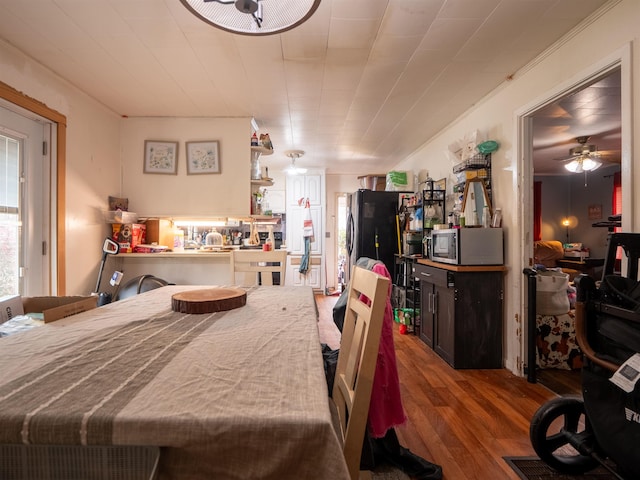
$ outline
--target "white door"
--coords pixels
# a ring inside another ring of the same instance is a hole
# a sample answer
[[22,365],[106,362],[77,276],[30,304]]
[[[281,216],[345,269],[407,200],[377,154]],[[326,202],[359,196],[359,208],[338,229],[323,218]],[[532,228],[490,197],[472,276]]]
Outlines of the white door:
[[0,296],[18,294],[27,296],[44,295],[50,293],[50,247],[49,236],[50,188],[50,161],[44,145],[50,128],[46,122],[30,118],[0,106],[0,250]]
[[[287,217],[287,243],[288,249],[291,254],[298,255],[304,254],[304,247],[303,226],[306,213],[306,209],[302,207],[292,207]],[[309,208],[311,216],[314,232],[314,239],[310,245],[310,253],[316,255],[322,254],[322,227],[321,223],[322,217],[322,208],[313,206]]]

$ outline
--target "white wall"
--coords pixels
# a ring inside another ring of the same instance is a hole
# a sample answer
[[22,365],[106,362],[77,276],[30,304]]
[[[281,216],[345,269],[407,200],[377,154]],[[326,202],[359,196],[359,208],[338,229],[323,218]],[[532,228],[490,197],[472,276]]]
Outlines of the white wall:
[[[516,155],[518,136],[516,125],[516,112],[539,99],[549,98],[559,85],[574,79],[600,61],[616,53],[630,42],[637,44],[640,32],[636,23],[640,17],[640,2],[633,0],[624,0],[593,22],[576,31],[574,35],[559,43],[527,68],[516,73],[512,81],[506,82],[436,136],[430,139],[414,154],[397,165],[395,169],[413,169],[428,168],[433,179],[450,175],[452,165],[446,158],[445,153],[448,145],[477,129],[487,138],[500,142],[500,149],[493,154],[492,172],[494,205],[503,209],[507,272],[505,276],[504,343],[506,355],[506,367],[515,372],[519,371],[523,353],[520,335],[523,327],[521,305],[523,274],[520,232],[522,228],[519,207],[518,177],[521,166]],[[633,101],[632,112],[640,112],[640,53],[638,48],[632,48]],[[640,143],[636,143],[631,154],[632,158],[640,157]],[[637,224],[640,209],[628,213]],[[633,185],[639,180],[639,169],[633,169]]]
[[0,64],[1,80],[18,91],[41,102],[50,108],[67,117],[66,166],[66,225],[60,226],[66,230],[66,294],[88,294],[94,289],[101,257],[101,246],[107,230],[102,213],[107,208],[107,197],[119,190],[120,152],[119,117],[54,74],[4,42],[0,41]]
[[[251,158],[250,143],[251,131],[250,118],[150,118],[139,117],[121,119],[122,189],[121,194],[128,198],[130,210],[144,216],[246,216],[250,214],[250,174]],[[178,174],[174,175],[143,173],[144,140],[178,141]],[[220,174],[187,175],[185,141],[219,141]]]

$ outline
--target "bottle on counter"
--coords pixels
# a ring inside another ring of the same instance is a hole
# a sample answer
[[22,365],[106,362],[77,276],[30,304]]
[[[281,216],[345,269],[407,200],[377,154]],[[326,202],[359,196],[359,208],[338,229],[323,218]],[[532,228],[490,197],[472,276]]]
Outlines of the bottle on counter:
[[485,228],[490,228],[491,226],[492,221],[488,206],[484,206],[483,208],[482,221],[482,226]]
[[268,237],[267,239],[272,246],[276,245],[275,244],[275,240],[273,228],[275,228],[271,225],[269,225],[267,226],[268,232]]
[[251,146],[259,146],[259,140],[255,132],[254,132],[251,138]]
[[502,213],[501,208],[496,208],[494,212],[493,217],[491,223],[491,227],[496,228],[500,228],[502,225]]
[[184,232],[181,228],[177,228],[174,230],[174,234],[173,251],[176,252],[180,252],[184,251],[184,244],[185,246],[184,237]]

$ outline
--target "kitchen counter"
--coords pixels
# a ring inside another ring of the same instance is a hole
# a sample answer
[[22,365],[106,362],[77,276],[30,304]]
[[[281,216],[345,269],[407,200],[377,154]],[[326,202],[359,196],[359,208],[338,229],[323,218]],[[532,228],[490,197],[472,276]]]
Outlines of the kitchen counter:
[[436,262],[423,258],[416,259],[417,263],[433,267],[456,272],[482,272],[503,271],[507,271],[507,267],[503,265],[455,265],[437,262]]
[[111,257],[106,265],[101,284],[108,285],[113,271],[118,270],[124,273],[121,285],[138,276],[145,275],[153,275],[173,284],[192,285],[231,285],[230,259],[231,251],[186,250],[182,252],[134,253],[120,253]]
[[157,259],[159,260],[169,258],[186,258],[191,257],[195,258],[208,257],[230,257],[230,251],[216,251],[218,252],[199,250],[186,250],[182,252],[169,252],[147,253],[120,253],[114,258],[138,258]]
[[114,269],[124,272],[123,284],[135,277],[143,275],[153,275],[173,284],[194,285],[229,285],[231,281],[230,262],[230,251],[212,252],[193,250],[187,250],[183,252],[140,253],[121,253],[110,258],[106,266],[102,281],[102,285],[107,285]]

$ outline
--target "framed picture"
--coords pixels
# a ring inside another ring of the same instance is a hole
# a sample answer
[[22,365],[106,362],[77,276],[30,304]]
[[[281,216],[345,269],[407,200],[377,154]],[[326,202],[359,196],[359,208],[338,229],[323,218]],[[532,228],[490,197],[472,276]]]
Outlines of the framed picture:
[[201,141],[199,142],[186,142],[187,168],[187,174],[191,175],[196,174],[217,174],[221,172],[220,166],[219,149],[219,141]]
[[155,141],[147,140],[145,143],[144,166],[144,173],[167,174],[177,175],[178,142],[164,141]]
[[602,219],[602,205],[600,204],[591,204],[593,205],[588,205],[588,219],[591,220],[598,220]]

